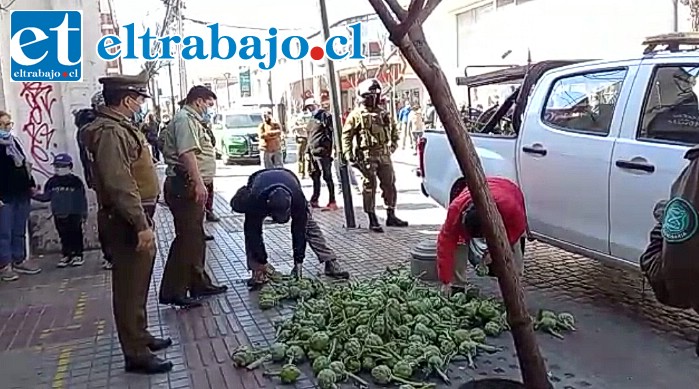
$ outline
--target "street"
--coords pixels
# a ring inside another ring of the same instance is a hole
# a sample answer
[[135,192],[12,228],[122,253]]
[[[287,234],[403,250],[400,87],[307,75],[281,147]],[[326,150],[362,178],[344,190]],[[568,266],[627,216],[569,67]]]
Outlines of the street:
[[[150,330],[158,336],[171,336],[175,344],[163,354],[176,365],[170,374],[148,377],[125,374],[119,345],[112,323],[109,274],[99,268],[99,253],[91,253],[84,268],[55,269],[56,257],[42,257],[45,273],[0,285],[0,370],[4,388],[209,388],[252,389],[276,386],[259,372],[235,370],[228,354],[241,344],[265,345],[274,339],[273,320],[290,313],[289,306],[262,312],[242,281],[247,278],[242,235],[242,218],[229,212],[227,201],[258,166],[218,166],[216,210],[223,221],[206,225],[216,240],[209,243],[208,264],[216,280],[232,287],[226,295],[208,300],[203,307],[181,312],[157,304],[157,288],[173,232],[172,219],[166,208],[160,208],[156,215],[159,250],[148,307]],[[528,303],[533,314],[539,307],[574,313],[578,329],[561,341],[540,333],[539,338],[556,388],[611,388],[618,389],[693,388],[699,380],[699,360],[694,354],[694,341],[699,325],[696,316],[658,306],[648,290],[643,298],[640,273],[608,268],[590,260],[536,242],[527,248],[525,278]],[[398,215],[412,224],[408,229],[389,228],[385,234],[371,234],[364,229],[346,231],[343,211],[315,213],[329,242],[353,277],[373,277],[388,266],[407,265],[411,248],[420,240],[435,234],[446,212],[421,194],[412,152],[399,150],[394,157],[399,194]],[[470,377],[490,376],[518,378],[519,372],[510,335],[504,335],[493,342],[506,350],[478,358],[476,370],[454,365],[449,372],[456,387]],[[288,226],[265,225],[265,237],[272,263],[283,272],[291,268],[291,247]],[[473,278],[485,292],[498,296],[494,281]],[[311,254],[305,266],[307,275],[314,275],[320,268]],[[354,200],[358,225],[366,226],[356,192]],[[315,386],[307,377],[295,387],[310,388]],[[304,180],[303,185],[310,195],[310,180]],[[289,163],[296,157],[291,147]]]

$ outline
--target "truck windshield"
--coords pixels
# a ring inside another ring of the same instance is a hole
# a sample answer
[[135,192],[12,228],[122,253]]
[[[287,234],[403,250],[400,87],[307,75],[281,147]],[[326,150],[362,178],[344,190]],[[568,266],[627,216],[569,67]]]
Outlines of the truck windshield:
[[242,128],[257,127],[261,122],[262,124],[263,119],[261,114],[235,114],[231,115],[225,115],[225,128]]

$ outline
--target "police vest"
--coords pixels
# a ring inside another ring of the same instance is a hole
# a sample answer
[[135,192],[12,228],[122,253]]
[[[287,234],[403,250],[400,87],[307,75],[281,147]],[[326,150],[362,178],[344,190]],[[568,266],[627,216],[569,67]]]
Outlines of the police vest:
[[389,119],[383,111],[373,112],[366,110],[362,110],[358,112],[361,116],[361,125],[358,146],[361,151],[367,152],[371,155],[388,153],[388,149],[390,141],[390,124]]

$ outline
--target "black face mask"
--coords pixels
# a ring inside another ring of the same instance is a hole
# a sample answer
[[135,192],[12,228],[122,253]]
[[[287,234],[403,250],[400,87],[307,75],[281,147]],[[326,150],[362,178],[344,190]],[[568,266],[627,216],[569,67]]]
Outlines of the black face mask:
[[368,94],[364,96],[363,97],[363,105],[370,108],[377,107],[380,99],[380,96],[377,94]]

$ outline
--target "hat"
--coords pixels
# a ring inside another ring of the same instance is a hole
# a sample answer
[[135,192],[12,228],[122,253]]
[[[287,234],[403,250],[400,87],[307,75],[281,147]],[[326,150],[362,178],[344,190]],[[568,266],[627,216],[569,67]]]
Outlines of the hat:
[[311,97],[304,100],[304,108],[309,106],[312,105],[317,105],[317,103],[315,99]]
[[148,91],[149,76],[147,72],[144,71],[135,76],[131,75],[119,75],[103,77],[98,80],[103,86],[103,90],[116,90],[131,91],[137,93],[142,96],[147,98],[151,97]]
[[52,165],[57,166],[69,166],[73,164],[73,160],[71,156],[69,154],[65,153],[60,153],[56,155],[55,155],[53,160]]

